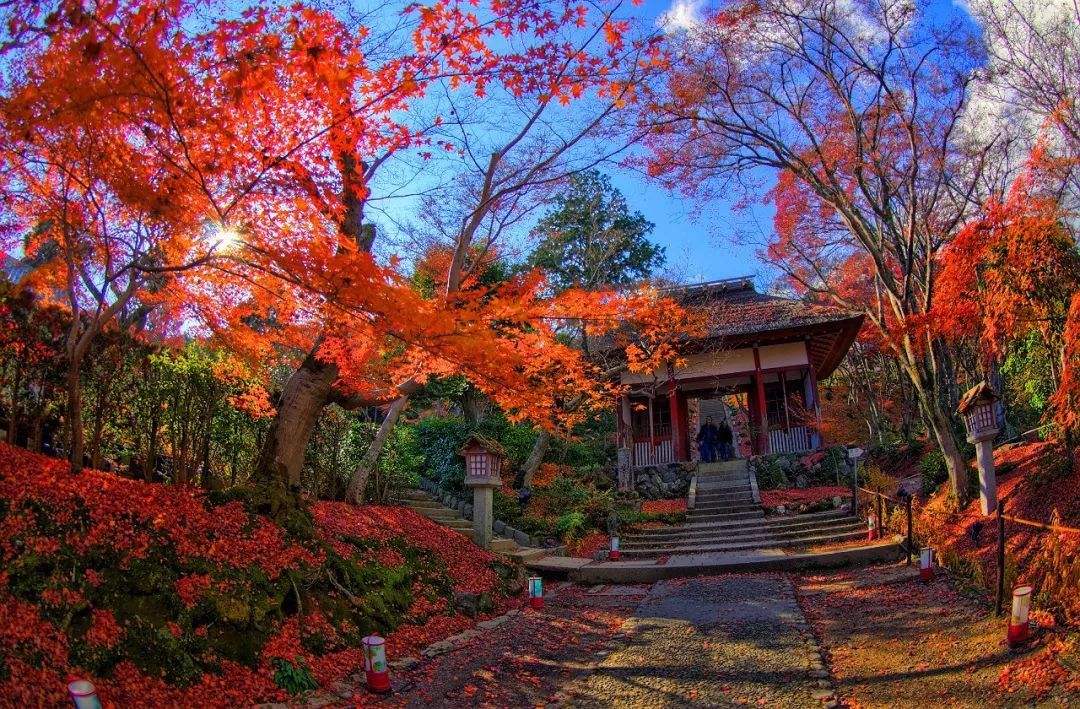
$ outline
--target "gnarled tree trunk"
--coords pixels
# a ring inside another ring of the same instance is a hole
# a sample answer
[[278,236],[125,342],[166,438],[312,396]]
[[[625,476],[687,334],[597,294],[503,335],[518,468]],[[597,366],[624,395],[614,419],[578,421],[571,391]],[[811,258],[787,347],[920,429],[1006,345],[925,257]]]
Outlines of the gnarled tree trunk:
[[409,397],[420,389],[420,384],[413,380],[409,380],[397,388],[401,394],[390,406],[363,458],[351,475],[346,494],[346,500],[358,504],[362,502],[367,483],[376,466],[379,457],[391,431],[409,402]]
[[275,418],[263,443],[256,467],[256,476],[261,482],[270,486],[269,510],[272,514],[278,511],[283,501],[299,491],[305,451],[320,414],[330,400],[333,386],[338,376],[336,366],[318,360],[315,354],[318,348],[318,342],[285,385]]
[[522,487],[531,489],[532,484],[532,480],[539,468],[550,446],[551,438],[551,433],[545,429],[541,429],[534,444],[529,456],[525,462],[523,469]]

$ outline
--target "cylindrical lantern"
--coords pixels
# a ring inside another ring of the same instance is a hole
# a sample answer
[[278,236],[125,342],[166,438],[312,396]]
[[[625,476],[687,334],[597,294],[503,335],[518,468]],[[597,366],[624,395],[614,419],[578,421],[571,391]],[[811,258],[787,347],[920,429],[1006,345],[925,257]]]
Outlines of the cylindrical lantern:
[[542,578],[538,576],[528,578],[528,589],[530,606],[535,609],[539,609],[543,607],[544,602],[543,595],[543,591]]
[[363,638],[363,643],[367,688],[374,693],[387,693],[391,691],[390,679],[385,650],[385,640],[376,633]]
[[102,705],[96,693],[96,689],[90,681],[84,680],[73,680],[68,685],[69,694],[76,709],[101,709]]
[[1007,641],[1010,646],[1015,646],[1027,640],[1030,634],[1029,617],[1030,603],[1032,590],[1032,586],[1020,586],[1014,589],[1011,616],[1008,628]]
[[921,549],[920,555],[919,574],[921,581],[928,582],[934,577],[933,564],[933,552],[931,547],[925,547]]
[[875,541],[878,537],[878,532],[876,515],[872,513],[867,517],[868,529],[868,541]]
[[619,545],[619,538],[616,536],[612,536],[611,539],[609,555],[609,560],[615,561],[619,560],[620,556]]

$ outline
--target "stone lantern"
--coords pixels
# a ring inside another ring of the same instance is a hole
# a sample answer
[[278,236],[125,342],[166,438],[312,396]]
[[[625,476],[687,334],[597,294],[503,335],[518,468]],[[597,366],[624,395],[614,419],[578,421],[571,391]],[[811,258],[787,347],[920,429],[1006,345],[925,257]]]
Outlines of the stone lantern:
[[963,418],[967,433],[967,440],[975,445],[979,476],[979,487],[981,511],[985,516],[995,512],[997,508],[996,482],[993,457],[992,442],[999,432],[997,421],[997,404],[999,397],[986,382],[981,382],[966,392],[961,399],[958,410]]
[[466,472],[465,485],[473,489],[473,518],[474,540],[477,545],[486,549],[490,547],[493,534],[493,491],[502,485],[500,474],[502,463],[506,456],[502,447],[497,443],[478,435],[473,435],[468,438],[459,452],[465,460]]

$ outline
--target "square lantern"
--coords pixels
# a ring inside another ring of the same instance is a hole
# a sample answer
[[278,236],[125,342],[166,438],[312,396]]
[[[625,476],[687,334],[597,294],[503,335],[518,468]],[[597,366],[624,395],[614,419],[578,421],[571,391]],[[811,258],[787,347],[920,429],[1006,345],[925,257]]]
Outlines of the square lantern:
[[459,452],[465,460],[466,474],[465,485],[482,485],[501,486],[501,469],[502,463],[506,456],[504,449],[496,442],[478,435],[472,435],[467,440]]
[[968,390],[962,397],[958,407],[959,412],[963,418],[968,436],[968,440],[972,442],[995,437],[999,431],[997,420],[997,403],[1000,398],[989,385],[984,381]]

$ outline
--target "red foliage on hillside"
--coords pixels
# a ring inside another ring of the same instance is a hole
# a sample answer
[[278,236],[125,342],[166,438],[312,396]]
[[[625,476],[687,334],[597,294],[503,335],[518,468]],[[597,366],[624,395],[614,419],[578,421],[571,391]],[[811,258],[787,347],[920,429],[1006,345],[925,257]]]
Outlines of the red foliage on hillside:
[[[1054,519],[1063,526],[1080,527],[1080,469],[1070,470],[1058,444],[1042,442],[1002,447],[995,452],[999,498],[1007,515],[1048,524]],[[1036,598],[1051,603],[1071,623],[1080,623],[1080,534],[1056,533],[1006,521],[1006,585],[1029,583],[1036,588]],[[928,540],[939,552],[939,557],[950,566],[961,568],[989,590],[996,588],[997,573],[995,560],[997,540],[995,518],[982,516],[977,498],[961,509],[955,510],[944,488],[919,509],[916,524],[919,537]]]
[[268,519],[248,512],[240,500],[217,504],[195,488],[147,483],[92,470],[73,475],[65,463],[0,443],[0,705],[25,706],[66,703],[66,684],[70,675],[91,679],[104,702],[124,706],[221,706],[285,700],[289,696],[274,680],[280,661],[304,668],[322,686],[363,667],[358,637],[374,628],[383,629],[392,658],[466,628],[474,621],[451,611],[452,591],[489,594],[499,611],[515,601],[502,595],[495,556],[474,546],[467,538],[405,508],[321,503],[313,504],[314,538],[299,537]]

